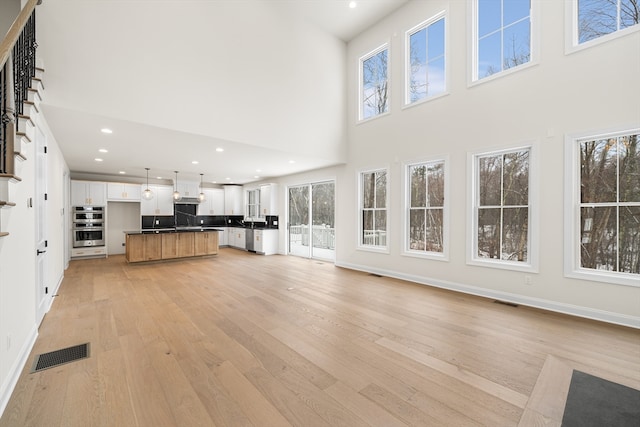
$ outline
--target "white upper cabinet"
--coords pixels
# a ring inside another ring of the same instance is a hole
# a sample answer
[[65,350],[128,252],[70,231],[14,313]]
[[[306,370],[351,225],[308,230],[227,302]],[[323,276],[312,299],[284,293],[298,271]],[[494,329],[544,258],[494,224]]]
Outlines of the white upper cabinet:
[[71,206],[78,206],[89,205],[96,206],[106,206],[106,183],[102,182],[85,181],[71,180]]
[[204,188],[203,191],[205,195],[205,201],[199,204],[197,211],[197,215],[224,215],[224,205],[225,199],[224,190],[222,189]]
[[[119,183],[107,183],[107,201],[123,201],[140,202],[141,196],[141,187],[139,184]],[[146,188],[146,184],[144,187]]]
[[260,218],[268,215],[278,215],[278,184],[266,184],[261,186],[260,187]]
[[189,182],[182,182],[178,181],[178,185],[177,188],[183,198],[184,197],[193,198],[198,196],[200,192],[199,183]]
[[[149,185],[149,189],[153,192],[154,197],[150,200],[141,199],[141,215],[174,215],[173,206],[173,200],[172,196],[174,191],[172,186],[162,185]],[[141,191],[144,191],[147,187],[146,183],[139,187]]]
[[241,186],[233,185],[224,185],[224,207],[225,215],[244,215],[244,206],[243,189]]

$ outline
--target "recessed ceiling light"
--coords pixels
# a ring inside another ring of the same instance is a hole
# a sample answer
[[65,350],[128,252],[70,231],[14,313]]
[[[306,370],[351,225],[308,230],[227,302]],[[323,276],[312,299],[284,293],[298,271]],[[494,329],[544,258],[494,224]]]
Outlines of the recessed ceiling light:
[[225,180],[230,180],[231,178],[230,177],[226,177]]
[[293,160],[289,160],[290,165],[291,164],[294,164],[296,162]]
[[213,184],[216,184],[218,182],[216,181],[212,181]]
[[256,172],[260,173],[261,171],[261,169],[256,169]]
[[119,171],[119,174],[126,174],[126,172],[124,171]]
[[191,162],[191,163],[195,165],[199,163],[199,162],[195,160]]
[[162,176],[157,176],[156,179],[160,179],[159,180],[164,178],[160,177]]
[[256,179],[260,178],[260,177],[256,175],[256,176],[253,177]]
[[108,150],[103,148],[102,148],[98,150],[100,153],[108,153]]
[[349,8],[353,9],[357,7],[357,5],[356,1],[350,1],[348,5],[349,7]]
[[101,158],[95,158],[94,161],[98,162],[102,162],[104,160]]
[[101,132],[107,134],[111,134],[114,132],[111,129],[107,128],[103,128],[102,127]]
[[224,150],[223,148],[219,147],[217,149],[216,147],[216,152],[223,152]]

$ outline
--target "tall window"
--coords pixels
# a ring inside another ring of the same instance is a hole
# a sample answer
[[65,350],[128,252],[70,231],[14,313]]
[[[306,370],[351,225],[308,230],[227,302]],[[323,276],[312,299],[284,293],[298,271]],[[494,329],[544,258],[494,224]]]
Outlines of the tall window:
[[476,0],[475,7],[476,30],[474,47],[475,51],[475,61],[474,80],[478,80],[520,65],[530,62],[531,58],[531,0]]
[[408,165],[406,170],[408,187],[408,231],[407,253],[420,254],[434,254],[442,256],[445,249],[445,230],[444,226],[445,216],[445,160],[434,161]]
[[362,120],[374,117],[387,112],[389,107],[388,102],[388,47],[386,44],[360,59],[360,95],[361,99],[360,112],[360,119]]
[[387,248],[387,171],[385,170],[371,171],[360,173],[361,213],[361,232],[359,245],[369,247]]
[[580,268],[613,272],[640,274],[640,150],[638,133],[626,135],[584,140],[579,141],[580,157],[579,161],[580,173],[580,237]]
[[246,213],[248,218],[256,218],[260,217],[260,189],[256,189],[252,190],[247,190],[247,202]]
[[577,38],[579,44],[628,28],[638,25],[640,22],[640,2],[637,0],[577,0]]
[[445,23],[444,12],[428,21],[407,32],[407,62],[406,66],[407,72],[406,103],[410,104],[444,92],[446,88],[445,69]]
[[476,193],[474,198],[475,204],[475,248],[474,259],[478,261],[485,260],[497,260],[510,263],[530,264],[530,182],[529,175],[530,148],[525,148],[512,151],[484,154],[475,157],[475,163]]

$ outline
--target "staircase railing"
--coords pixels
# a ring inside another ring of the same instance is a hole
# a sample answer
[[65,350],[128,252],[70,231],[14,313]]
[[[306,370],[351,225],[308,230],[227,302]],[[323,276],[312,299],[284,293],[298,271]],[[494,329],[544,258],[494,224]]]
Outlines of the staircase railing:
[[35,7],[43,0],[29,0],[25,5],[0,44],[0,175],[13,175],[15,171],[14,160],[14,142],[18,124],[17,118],[23,113],[23,102],[27,99],[31,81],[36,72],[36,54]]

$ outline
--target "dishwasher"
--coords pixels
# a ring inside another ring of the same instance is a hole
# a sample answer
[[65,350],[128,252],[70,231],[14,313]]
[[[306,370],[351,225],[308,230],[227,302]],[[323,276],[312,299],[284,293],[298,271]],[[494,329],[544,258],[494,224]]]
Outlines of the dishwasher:
[[252,228],[247,228],[245,229],[246,241],[245,239],[246,246],[246,250],[248,251],[255,252],[254,245],[254,229]]

